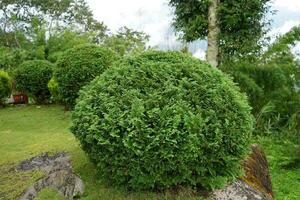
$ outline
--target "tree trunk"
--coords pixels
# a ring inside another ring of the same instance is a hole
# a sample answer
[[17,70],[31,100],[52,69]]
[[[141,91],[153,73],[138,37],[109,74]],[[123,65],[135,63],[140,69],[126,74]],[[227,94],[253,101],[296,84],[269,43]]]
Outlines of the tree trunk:
[[208,13],[208,21],[209,25],[208,30],[208,40],[207,59],[208,63],[210,63],[213,67],[217,67],[219,63],[218,61],[219,47],[219,36],[220,30],[218,22],[218,15],[217,10],[218,12],[218,7],[220,0],[211,0]]

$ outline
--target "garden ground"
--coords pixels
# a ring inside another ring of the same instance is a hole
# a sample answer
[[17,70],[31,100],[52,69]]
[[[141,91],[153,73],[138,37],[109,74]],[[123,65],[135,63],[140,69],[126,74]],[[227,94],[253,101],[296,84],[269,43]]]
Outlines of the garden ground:
[[[72,158],[72,164],[75,171],[83,180],[86,186],[85,194],[80,199],[90,200],[105,199],[113,200],[118,199],[130,199],[134,200],[151,199],[174,199],[168,194],[159,194],[148,192],[127,192],[119,188],[115,188],[104,185],[96,172],[95,167],[91,164],[75,139],[69,130],[70,122],[70,113],[64,111],[62,107],[58,106],[19,106],[0,109],[0,200],[16,199],[29,185],[44,175],[40,172],[19,172],[15,170],[15,166],[22,160],[35,156],[44,152],[49,152],[53,153],[63,151],[68,152]],[[274,192],[277,199],[292,200],[296,200],[300,199],[300,165],[296,163],[291,167],[283,167],[284,163],[290,160],[291,153],[289,149],[296,149],[297,147],[294,143],[286,139],[275,139],[271,137],[262,137],[254,139],[262,145],[265,150],[269,160]],[[63,200],[64,198],[54,191],[48,190],[43,190],[38,197],[39,200]],[[201,197],[193,196],[189,192],[185,192],[175,199],[202,199]]]

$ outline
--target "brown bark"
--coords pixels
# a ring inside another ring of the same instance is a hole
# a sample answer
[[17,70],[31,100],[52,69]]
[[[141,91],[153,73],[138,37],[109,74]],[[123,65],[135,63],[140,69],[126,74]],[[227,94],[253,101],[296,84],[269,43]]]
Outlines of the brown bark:
[[208,21],[209,25],[208,30],[208,43],[207,56],[207,60],[213,67],[217,67],[219,62],[218,61],[219,48],[219,44],[218,37],[219,39],[220,30],[218,22],[218,15],[217,10],[218,12],[218,6],[220,2],[220,0],[211,0],[208,13]]

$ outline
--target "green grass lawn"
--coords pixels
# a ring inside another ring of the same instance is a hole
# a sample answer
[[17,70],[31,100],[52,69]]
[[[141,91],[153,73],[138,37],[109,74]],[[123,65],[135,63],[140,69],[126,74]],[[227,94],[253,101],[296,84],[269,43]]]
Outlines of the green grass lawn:
[[[70,125],[70,112],[64,112],[62,107],[56,106],[44,106],[40,107],[34,106],[23,106],[19,107],[10,107],[0,110],[0,200],[16,199],[30,184],[44,175],[40,172],[19,172],[15,171],[15,166],[22,160],[38,155],[43,152],[51,152],[66,151],[72,156],[72,164],[75,171],[84,181],[86,187],[85,194],[79,199],[92,200],[100,200],[130,199],[134,200],[151,199],[203,199],[200,197],[192,196],[187,193],[175,198],[167,194],[158,194],[150,192],[142,192],[130,193],[121,189],[105,186],[98,177],[94,166],[90,163],[73,136],[68,129]],[[283,168],[281,164],[288,159],[290,155],[286,148],[295,145],[289,141],[275,140],[267,137],[259,139],[268,155],[276,199],[296,200],[300,199],[300,166],[289,169]],[[41,192],[38,198],[40,200],[63,200],[64,198],[54,191],[48,189]]]
[[[24,190],[36,180],[44,175],[39,172],[17,172],[13,169],[20,161],[40,154],[43,152],[49,152],[54,153],[60,151],[67,151],[71,156],[73,169],[83,180],[85,184],[85,194],[79,199],[90,200],[116,200],[120,199],[133,200],[156,199],[175,199],[167,194],[158,194],[150,192],[142,192],[130,193],[121,189],[105,186],[98,177],[94,166],[89,161],[79,146],[73,135],[69,132],[70,120],[70,112],[64,112],[62,107],[56,106],[44,106],[40,107],[34,106],[22,106],[20,107],[11,107],[0,110],[0,200],[7,200],[11,199],[15,200]],[[63,200],[64,198],[54,191],[48,189],[41,192],[38,198],[40,200]],[[178,199],[203,199],[200,197],[192,196],[187,193],[175,198]]]
[[[273,190],[275,194],[276,199],[281,200],[300,200],[300,150],[300,146],[295,144],[291,141],[287,139],[276,139],[273,137],[264,137],[259,140],[261,145],[263,146],[268,158],[271,174],[273,186]],[[291,162],[293,157],[298,158],[295,162]]]

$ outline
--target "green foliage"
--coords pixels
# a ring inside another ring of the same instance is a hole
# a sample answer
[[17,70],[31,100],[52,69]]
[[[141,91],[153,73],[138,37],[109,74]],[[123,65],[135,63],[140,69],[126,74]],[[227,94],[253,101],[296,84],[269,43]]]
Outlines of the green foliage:
[[53,0],[49,1],[23,0],[5,0],[0,2],[0,68],[7,70],[14,69],[21,63],[26,60],[48,60],[54,63],[65,49],[74,47],[75,45],[89,43],[100,43],[106,34],[107,28],[104,24],[94,19],[92,12],[89,8],[85,0]]
[[300,185],[299,181],[300,173],[300,148],[299,137],[297,138],[298,142],[289,139],[283,135],[283,137],[279,137],[274,133],[267,137],[258,137],[254,143],[259,143],[264,149],[268,158],[270,172],[271,172],[273,191],[276,199],[298,200],[300,196]]
[[[267,29],[268,22],[265,17],[269,12],[270,8],[268,4],[271,0],[253,0],[249,1],[245,0],[220,0],[218,11],[219,24],[221,33],[219,36],[219,41],[221,61],[234,58],[235,57],[242,57],[251,53],[252,55],[257,53],[260,49],[259,44]],[[193,0],[189,1],[183,0],[169,0],[169,4],[174,7],[175,15],[173,24],[177,32],[181,34],[182,39],[188,42],[197,40],[198,39],[206,39],[208,34],[208,11],[210,0]]]
[[58,90],[58,84],[55,78],[53,77],[52,77],[48,84],[48,88],[50,92],[51,96],[51,100],[54,102],[59,102],[61,98],[60,98]]
[[12,45],[21,48],[21,42],[18,37],[18,33],[22,33],[29,37],[37,31],[33,30],[40,24],[42,23],[47,25],[46,29],[51,33],[52,29],[57,28],[62,28],[71,27],[75,30],[86,31],[95,31],[99,36],[106,31],[106,27],[100,22],[96,21],[93,17],[92,11],[89,8],[85,0],[55,0],[47,1],[25,0],[7,0],[1,1],[0,8],[0,20],[3,25],[0,29],[0,33],[4,33],[3,41],[6,45],[12,47]]
[[0,69],[7,70],[5,71],[10,71],[20,64],[21,63],[22,63],[25,57],[24,51],[16,49],[11,49],[4,47],[0,47]]
[[94,45],[81,45],[65,51],[58,61],[56,69],[54,73],[54,77],[58,84],[58,92],[62,102],[65,104],[66,108],[73,108],[75,104],[75,101],[78,96],[78,92],[81,88],[87,84],[97,76],[104,72],[108,67],[110,67],[117,57],[115,55],[112,51],[103,47],[98,46]]
[[285,35],[280,37],[269,47],[266,52],[255,60],[250,62],[246,60],[236,62],[235,64],[229,63],[230,67],[222,68],[232,75],[243,91],[247,93],[252,107],[253,107],[253,113],[257,119],[256,132],[260,134],[262,133],[285,132],[283,129],[287,129],[289,133],[295,133],[299,132],[300,124],[300,93],[299,89],[300,83],[300,63],[291,51],[291,49],[300,39],[300,27],[296,27]]
[[200,61],[180,52],[155,52],[150,51],[124,60],[117,63],[81,90],[80,96],[73,115],[72,132],[81,143],[82,147],[107,181],[133,189],[163,189],[175,186],[187,186],[204,187],[208,189],[223,186],[225,182],[240,175],[240,163],[248,150],[248,145],[253,126],[253,119],[245,96],[241,94],[230,78],[219,71]]
[[12,89],[12,81],[9,75],[4,71],[0,70],[0,105],[3,104],[4,99],[10,96]]
[[47,42],[47,46],[46,47],[47,51],[47,55],[46,56],[48,60],[52,62],[56,62],[63,53],[65,51],[78,45],[88,44],[92,43],[92,33],[78,33],[69,29],[62,31],[57,31],[50,36]]
[[35,100],[36,103],[40,104],[47,103],[50,97],[50,93],[48,88],[47,85],[51,78],[53,70],[53,66],[50,62],[43,60],[33,60],[31,61],[26,61],[21,64],[15,71],[14,69],[14,79],[16,86],[16,90],[21,91],[26,93]]
[[295,88],[295,84],[292,77],[295,71],[291,71],[287,66],[270,65],[256,66],[248,65],[246,66],[241,66],[234,69],[233,75],[240,86],[248,95],[253,108],[253,112],[257,117],[257,131],[267,130],[271,132],[270,128],[281,128],[286,126],[289,119],[295,112],[300,112],[300,107],[299,102],[300,98],[299,93],[296,92]]

